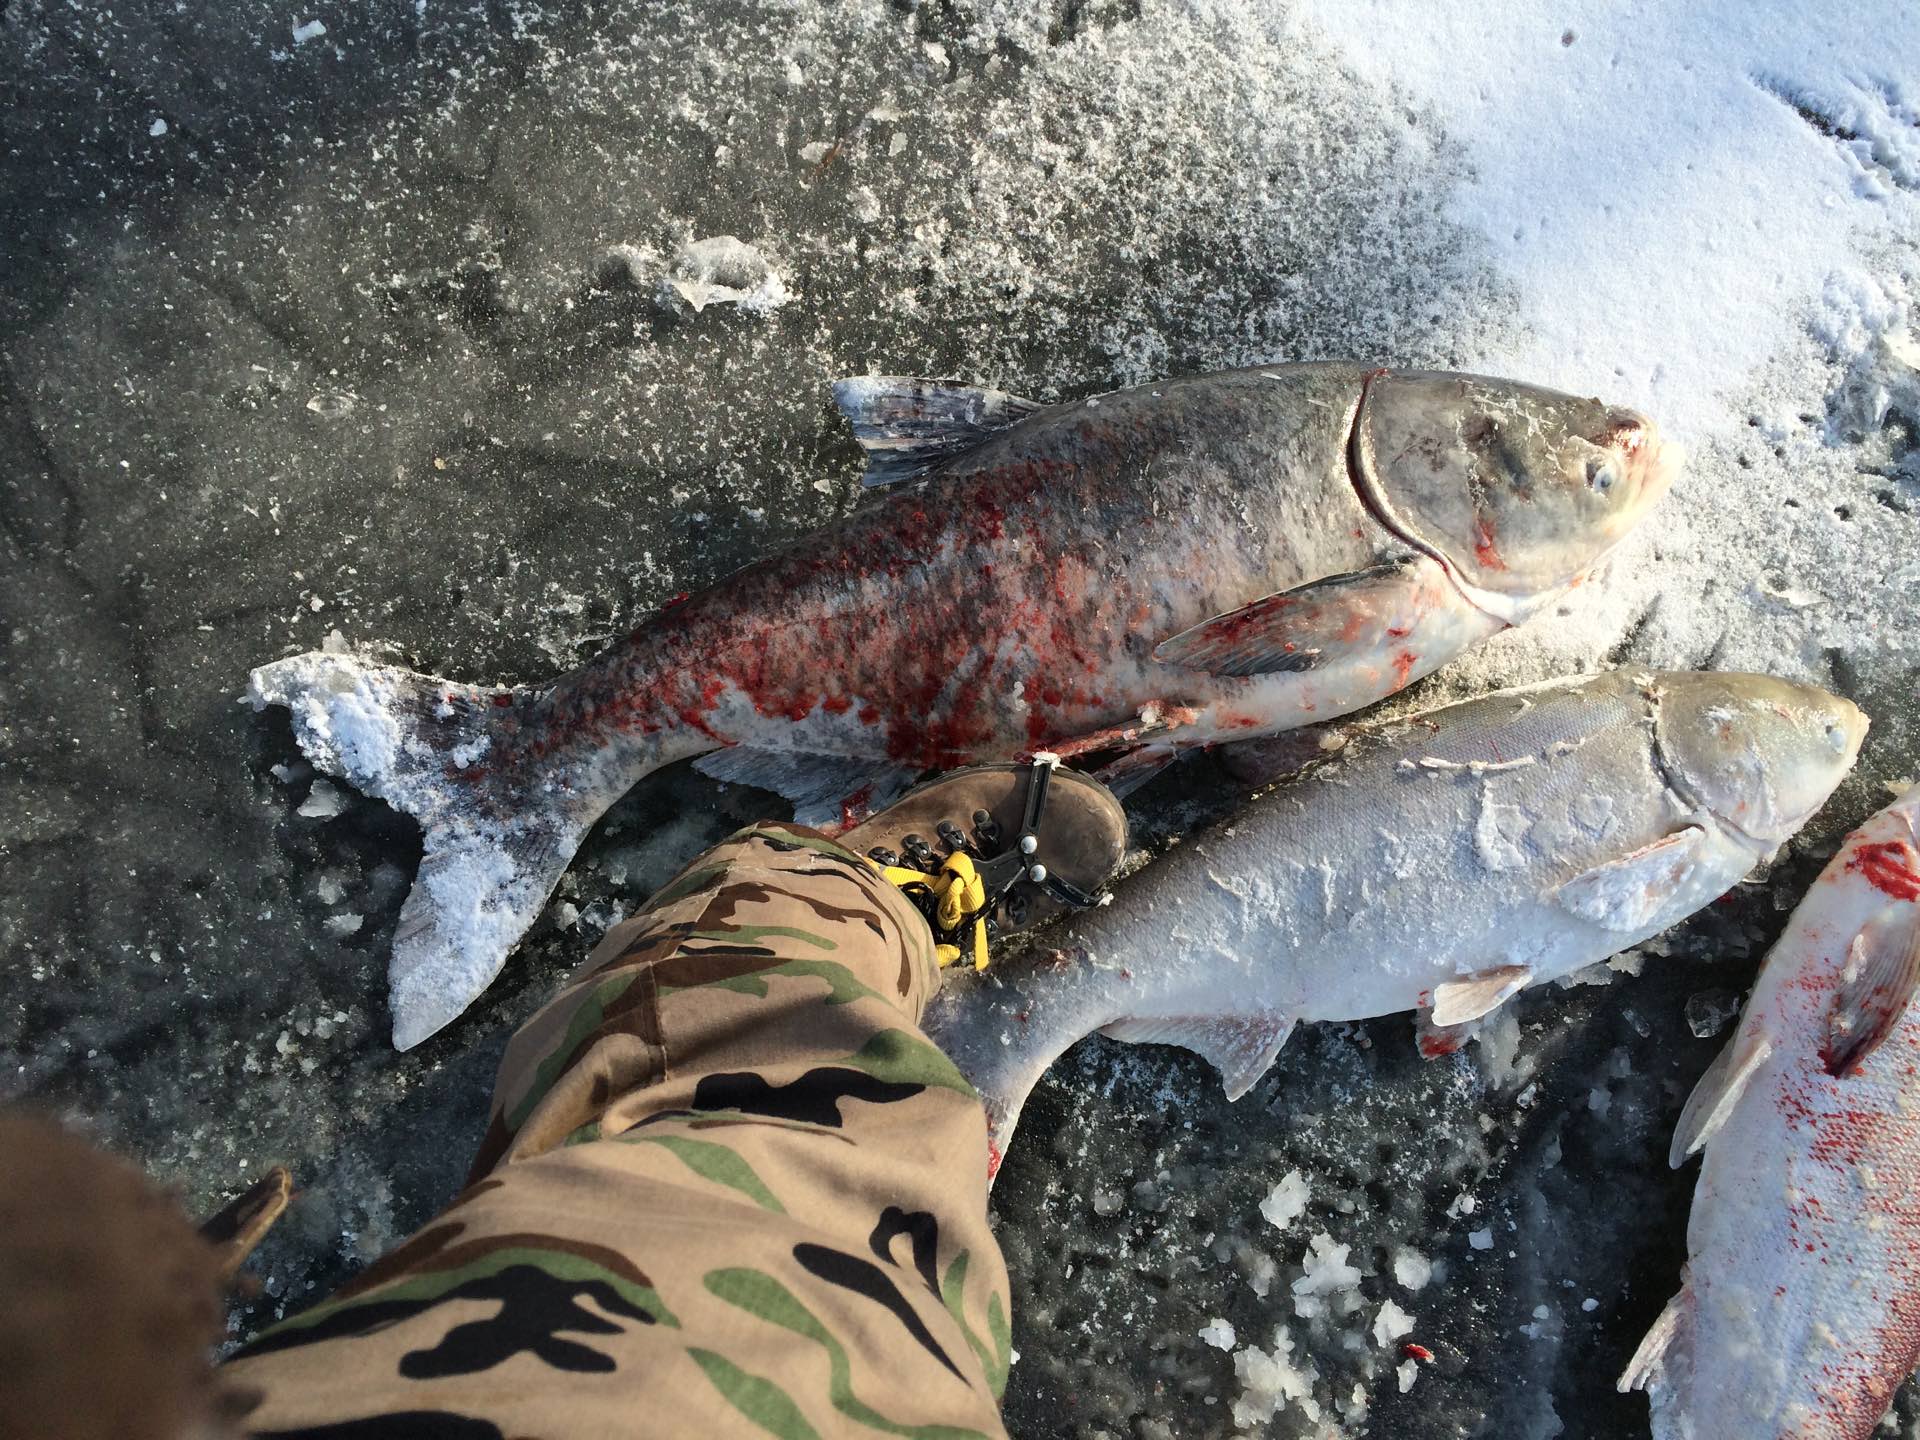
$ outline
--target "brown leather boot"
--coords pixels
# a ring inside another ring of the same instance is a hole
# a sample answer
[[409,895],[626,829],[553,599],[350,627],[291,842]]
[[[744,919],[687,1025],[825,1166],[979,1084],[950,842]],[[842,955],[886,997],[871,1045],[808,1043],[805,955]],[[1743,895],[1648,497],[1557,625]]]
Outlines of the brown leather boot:
[[[1098,891],[1117,869],[1126,849],[1127,825],[1121,805],[1103,785],[1078,772],[1043,763],[988,765],[957,770],[916,788],[892,806],[839,837],[840,843],[885,865],[939,875],[956,852],[969,858],[982,883],[984,910],[968,910],[961,925],[944,926],[923,902],[938,939],[954,945],[977,917],[988,921],[988,936],[1016,934],[1066,910],[1096,904]],[[911,898],[927,899],[905,886]]]

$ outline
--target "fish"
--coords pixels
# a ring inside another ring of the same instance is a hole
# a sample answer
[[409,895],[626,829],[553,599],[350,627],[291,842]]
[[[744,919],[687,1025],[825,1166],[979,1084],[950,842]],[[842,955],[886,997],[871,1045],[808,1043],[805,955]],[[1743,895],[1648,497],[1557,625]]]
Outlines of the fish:
[[1679,921],[1726,892],[1820,807],[1854,762],[1868,722],[1852,703],[1808,686],[1760,675],[1624,670],[1506,690],[1386,723],[1351,725],[1339,750],[1149,865],[1115,889],[1112,904],[1077,915],[1050,939],[1051,957],[947,986],[922,1024],[982,1095],[998,1166],[1028,1093],[1054,1059],[1087,1034],[1186,1047],[1217,1067],[1228,1099],[1237,1100],[1269,1069],[1295,1025],[1415,1011],[1441,1036],[1475,1024],[1521,990],[1610,957]]
[[1684,1105],[1669,1155],[1676,1168],[1704,1148],[1689,1221],[1684,1283],[1648,1332],[1618,1386],[1648,1393],[1655,1440],[1862,1440],[1875,1432],[1897,1388],[1920,1361],[1920,1010],[1910,1004],[1920,979],[1920,788],[1916,786],[1849,835],[1813,884],[1764,962],[1735,1032]]
[[287,706],[299,745],[317,767],[417,819],[425,853],[397,924],[388,972],[394,1044],[407,1050],[449,1023],[498,973],[598,817],[644,774],[688,758],[714,778],[775,790],[802,822],[839,828],[880,807],[924,772],[1048,751],[1071,759],[1111,754],[1110,779],[1137,784],[1184,750],[1349,714],[1398,690],[1480,641],[1561,599],[1667,490],[1681,459],[1648,417],[1598,401],[1484,377],[1327,363],[1264,367],[1170,380],[1047,407],[990,389],[885,376],[840,381],[834,393],[867,457],[872,504],[650,617],[598,658],[546,685],[491,686],[427,676],[348,653],[310,652],[256,668],[247,691],[256,707]]

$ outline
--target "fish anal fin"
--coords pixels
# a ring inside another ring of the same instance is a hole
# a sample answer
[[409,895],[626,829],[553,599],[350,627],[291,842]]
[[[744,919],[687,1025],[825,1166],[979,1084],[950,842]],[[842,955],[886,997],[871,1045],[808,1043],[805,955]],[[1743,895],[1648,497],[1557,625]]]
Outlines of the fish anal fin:
[[1495,967],[1440,984],[1434,991],[1430,1020],[1433,1026],[1444,1029],[1481,1018],[1530,983],[1533,977],[1532,969],[1522,964]]
[[1209,1061],[1220,1073],[1227,1098],[1233,1102],[1246,1093],[1271,1065],[1294,1025],[1293,1016],[1271,1013],[1239,1015],[1180,1016],[1121,1019],[1102,1027],[1102,1033],[1123,1042],[1169,1044],[1193,1051]]
[[1920,982],[1920,905],[1902,900],[1881,908],[1852,939],[1830,1012],[1820,1055],[1829,1076],[1849,1076],[1890,1035],[1902,1018]]
[[1555,902],[1574,915],[1609,930],[1625,932],[1644,928],[1671,902],[1674,892],[1692,875],[1700,851],[1708,836],[1700,826],[1688,826],[1648,845],[1595,866],[1560,885],[1554,893]]
[[902,794],[917,776],[918,770],[889,761],[860,757],[739,746],[708,752],[692,762],[695,769],[715,780],[773,791],[793,803],[796,822],[832,831],[853,825]]
[[1684,1286],[1671,1299],[1645,1335],[1616,1383],[1616,1392],[1624,1394],[1637,1390],[1645,1390],[1658,1373],[1666,1367],[1666,1357],[1679,1335],[1681,1325],[1691,1304],[1690,1290]]
[[1677,1169],[1725,1123],[1752,1076],[1771,1054],[1771,1043],[1762,1035],[1750,1035],[1742,1026],[1700,1078],[1683,1107],[1670,1145],[1669,1165]]
[[1324,578],[1258,599],[1164,640],[1154,649],[1155,660],[1222,676],[1247,676],[1315,670],[1339,659],[1369,656],[1384,664],[1397,641],[1415,630],[1423,616],[1445,597],[1445,573],[1429,557],[1410,555],[1370,568]]
[[1038,404],[992,388],[975,387],[959,382],[888,376],[844,378],[833,385],[835,403],[850,423],[868,461],[862,484],[872,488],[915,479],[1040,409]]

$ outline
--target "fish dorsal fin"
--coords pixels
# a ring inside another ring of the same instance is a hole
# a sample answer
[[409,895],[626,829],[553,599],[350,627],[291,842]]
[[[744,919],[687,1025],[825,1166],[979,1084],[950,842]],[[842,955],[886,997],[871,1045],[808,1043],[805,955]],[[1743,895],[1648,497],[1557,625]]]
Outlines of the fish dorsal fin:
[[861,483],[872,488],[917,478],[1042,408],[1037,403],[994,389],[968,386],[958,382],[884,376],[844,378],[833,385],[833,397],[866,454],[867,467]]
[[1433,601],[1430,588],[1444,581],[1444,574],[1430,558],[1411,554],[1367,569],[1322,578],[1260,599],[1199,624],[1160,643],[1153,653],[1156,660],[1222,676],[1245,676],[1313,670],[1337,658],[1367,654],[1385,660],[1397,638],[1410,632]]
[[1671,1299],[1645,1335],[1616,1383],[1617,1392],[1623,1394],[1636,1390],[1644,1390],[1657,1374],[1665,1368],[1665,1357],[1679,1335],[1681,1324],[1691,1305],[1690,1289],[1684,1286]]
[[1771,1043],[1762,1035],[1748,1035],[1742,1027],[1728,1043],[1698,1081],[1682,1109],[1669,1150],[1669,1167],[1678,1168],[1689,1156],[1701,1149],[1712,1135],[1726,1122],[1750,1079],[1771,1054]]
[[1129,1043],[1154,1043],[1178,1046],[1200,1054],[1218,1069],[1228,1101],[1239,1100],[1269,1068],[1295,1023],[1292,1016],[1270,1013],[1242,1015],[1180,1016],[1118,1020],[1102,1027],[1102,1034]]
[[1907,1009],[1920,978],[1920,905],[1902,900],[1881,908],[1852,939],[1829,1016],[1821,1057],[1829,1076],[1849,1076],[1890,1035]]
[[1562,884],[1553,894],[1558,904],[1574,915],[1609,930],[1625,932],[1645,928],[1671,902],[1675,890],[1691,876],[1707,833],[1700,826],[1688,826],[1655,842],[1595,866]]
[[890,803],[912,784],[918,770],[883,760],[806,752],[763,749],[741,746],[712,751],[694,760],[694,768],[714,779],[774,791],[794,804],[794,819],[801,824],[834,830]]
[[1435,988],[1430,1019],[1432,1025],[1443,1029],[1478,1019],[1491,1011],[1531,982],[1534,973],[1529,966],[1508,965],[1492,968],[1443,983]]

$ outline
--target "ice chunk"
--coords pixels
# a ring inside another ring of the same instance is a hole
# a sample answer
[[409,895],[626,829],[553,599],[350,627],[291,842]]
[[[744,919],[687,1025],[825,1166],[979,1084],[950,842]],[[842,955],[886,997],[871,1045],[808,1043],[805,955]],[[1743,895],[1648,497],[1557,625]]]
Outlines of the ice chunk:
[[1401,1248],[1395,1252],[1392,1263],[1393,1272],[1396,1282],[1408,1290],[1416,1292],[1424,1287],[1432,1277],[1433,1265],[1429,1258],[1420,1252],[1409,1248]]
[[1235,1425],[1247,1430],[1270,1420],[1291,1400],[1308,1420],[1319,1420],[1320,1408],[1312,1394],[1312,1383],[1318,1376],[1310,1361],[1294,1364],[1292,1339],[1284,1327],[1275,1327],[1271,1352],[1250,1346],[1233,1354],[1235,1373],[1243,1388],[1231,1411]]
[[1721,1033],[1741,1009],[1741,996],[1728,991],[1715,989],[1694,994],[1685,1002],[1685,1015],[1691,1032],[1698,1038],[1708,1038]]
[[690,242],[678,253],[661,282],[662,301],[675,309],[683,305],[698,313],[711,304],[730,303],[762,315],[786,303],[791,297],[785,282],[762,251],[728,234]]
[[291,32],[294,43],[300,45],[328,34],[327,26],[317,18],[293,26]]
[[1392,1300],[1388,1299],[1382,1304],[1371,1329],[1376,1343],[1382,1348],[1388,1348],[1413,1329],[1413,1319]]
[[296,813],[303,817],[315,819],[328,819],[339,815],[347,807],[347,799],[342,791],[323,779],[315,779],[307,797],[298,808]]
[[1490,1228],[1469,1232],[1468,1241],[1471,1248],[1478,1251],[1486,1251],[1491,1249],[1493,1244],[1492,1232]]
[[1232,1324],[1223,1318],[1213,1317],[1198,1331],[1198,1338],[1205,1343],[1223,1351],[1231,1350],[1236,1342],[1236,1333]]
[[1308,1184],[1301,1172],[1296,1168],[1282,1178],[1260,1204],[1260,1212],[1275,1228],[1286,1229],[1303,1213],[1307,1205],[1310,1193]]
[[1324,1297],[1352,1290],[1360,1284],[1361,1272],[1347,1261],[1351,1246],[1336,1243],[1328,1233],[1320,1232],[1310,1238],[1308,1251],[1303,1257],[1304,1274],[1291,1285],[1296,1314],[1311,1316],[1325,1312]]
[[1277,1272],[1277,1267],[1272,1257],[1262,1252],[1253,1252],[1248,1284],[1257,1297],[1264,1298],[1268,1295]]
[[343,913],[327,917],[323,924],[328,933],[338,939],[345,939],[357,933],[363,926],[365,917],[357,913]]
[[1416,1361],[1409,1359],[1399,1365],[1396,1370],[1399,1393],[1404,1394],[1409,1393],[1417,1378],[1419,1368]]

